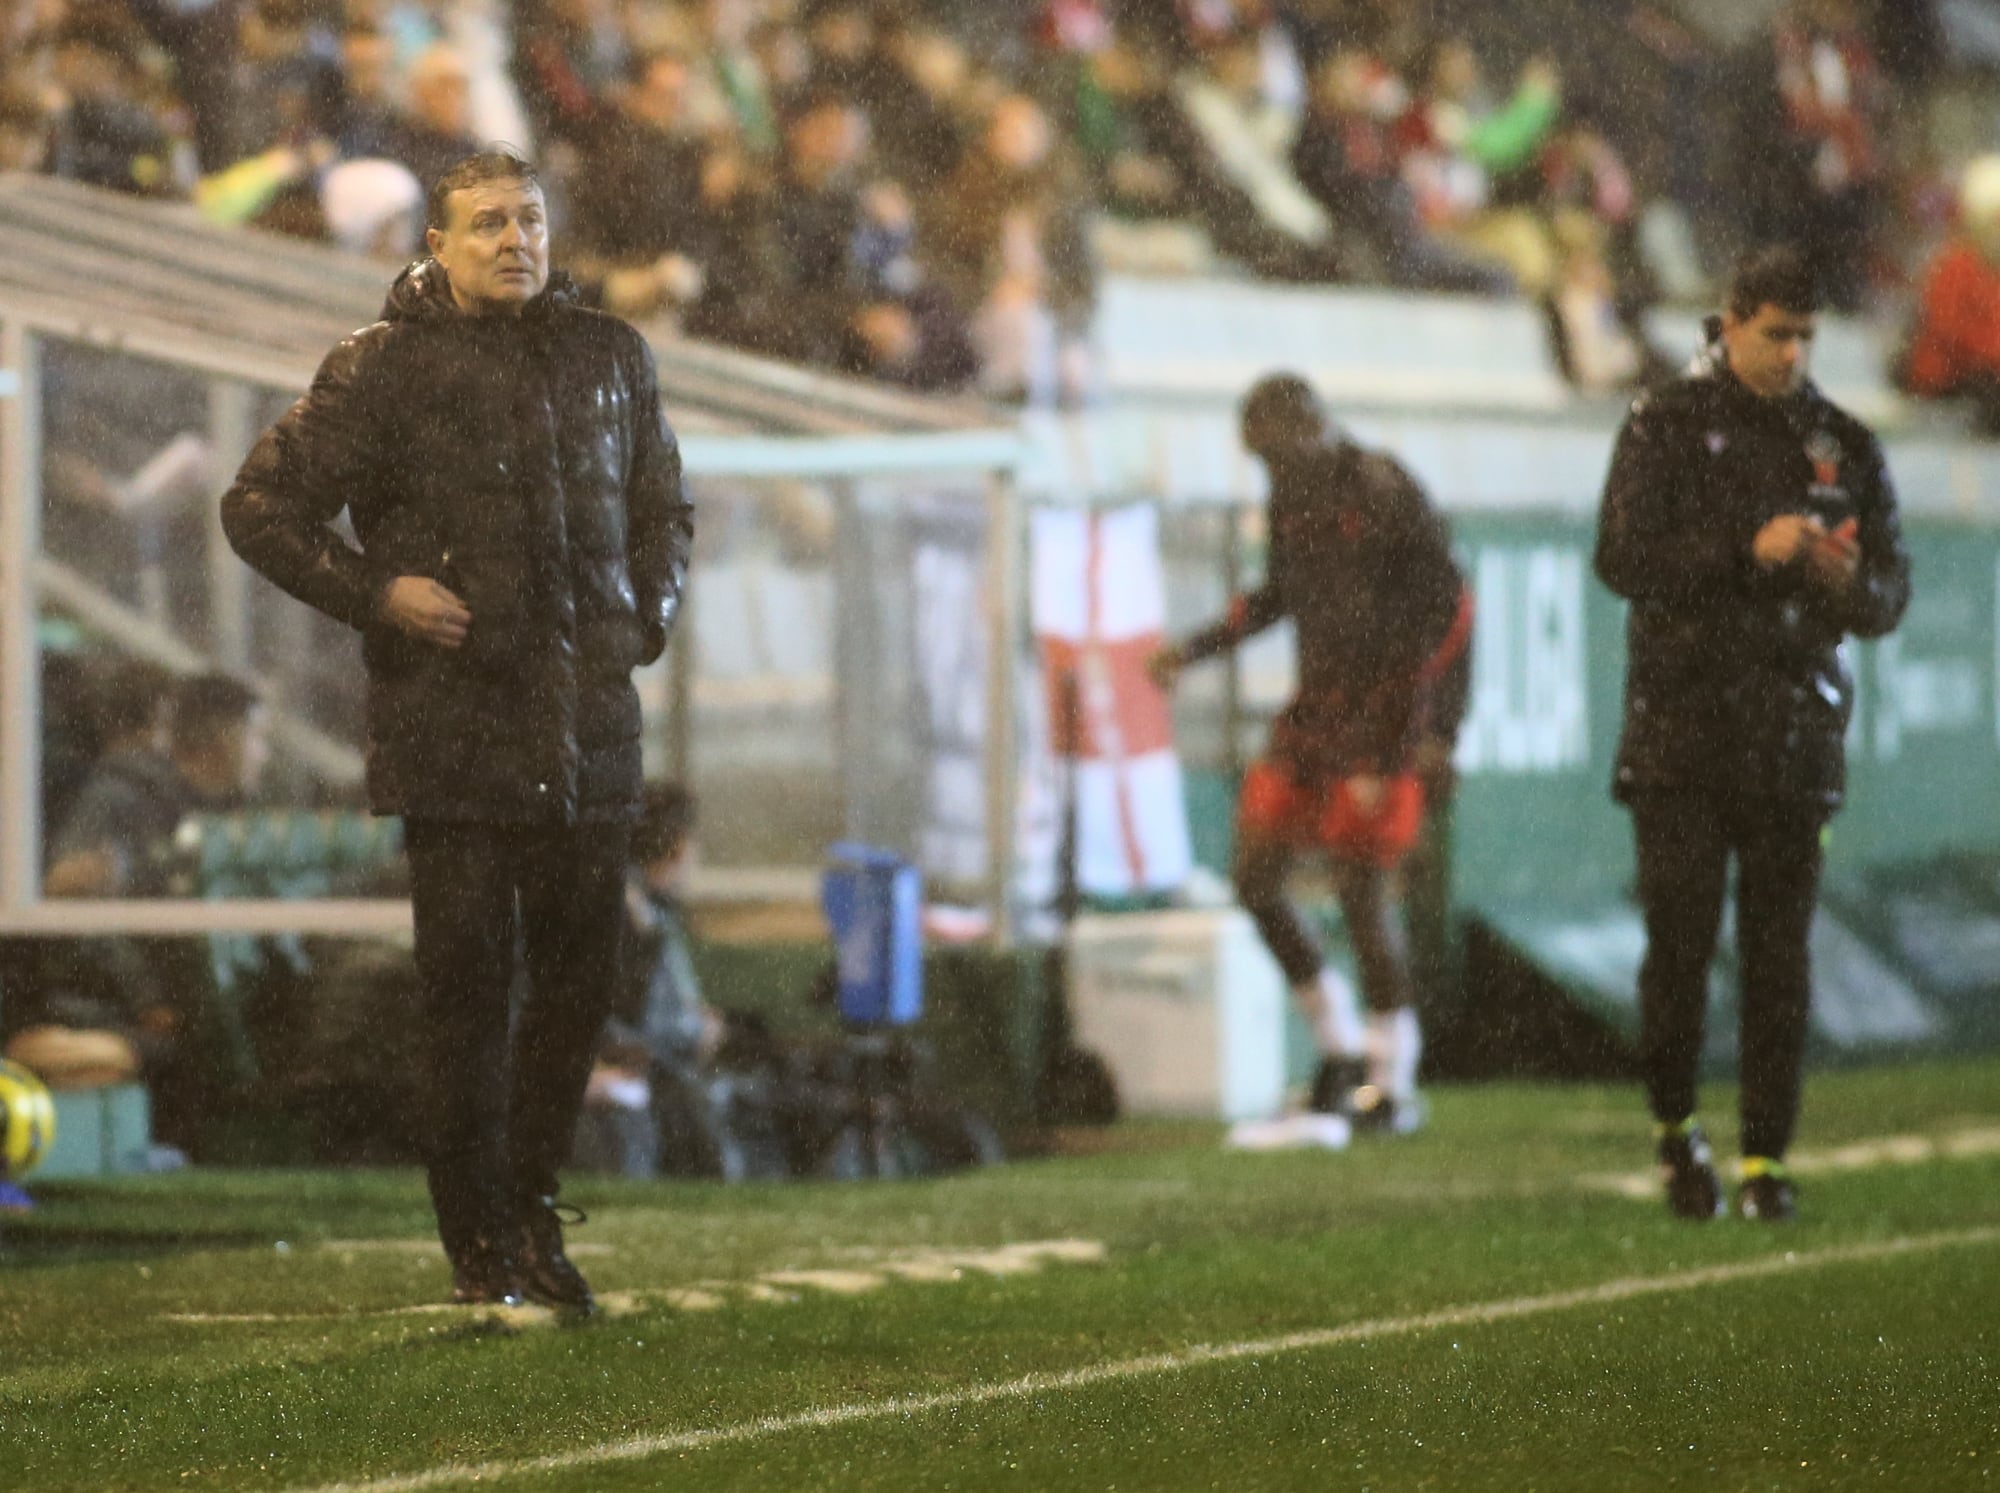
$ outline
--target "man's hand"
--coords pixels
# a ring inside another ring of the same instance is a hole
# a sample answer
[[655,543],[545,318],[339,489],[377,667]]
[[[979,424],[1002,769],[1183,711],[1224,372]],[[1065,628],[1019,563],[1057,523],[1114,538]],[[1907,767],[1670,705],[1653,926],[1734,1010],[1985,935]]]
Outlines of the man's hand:
[[1380,776],[1371,774],[1355,774],[1344,779],[1345,790],[1354,807],[1364,814],[1373,815],[1382,800],[1384,791],[1384,781]]
[[1849,518],[1810,544],[1808,554],[1813,573],[1823,581],[1839,588],[1848,584],[1858,572],[1860,557],[1857,520]]
[[1169,695],[1173,693],[1186,661],[1178,648],[1168,646],[1159,649],[1146,659],[1145,668],[1149,678],[1161,692]]
[[380,610],[383,619],[409,636],[449,649],[458,649],[466,640],[472,618],[462,599],[432,579],[416,576],[402,576],[393,581],[384,594]]
[[1811,546],[1826,538],[1826,531],[1817,519],[1805,514],[1789,513],[1774,517],[1759,530],[1753,542],[1753,555],[1758,564],[1766,569],[1773,569],[1790,562]]

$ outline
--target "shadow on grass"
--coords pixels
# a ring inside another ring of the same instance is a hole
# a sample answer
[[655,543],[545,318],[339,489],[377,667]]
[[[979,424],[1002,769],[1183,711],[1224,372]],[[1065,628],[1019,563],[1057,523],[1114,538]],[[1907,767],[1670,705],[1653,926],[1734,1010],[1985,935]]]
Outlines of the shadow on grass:
[[142,1229],[111,1227],[68,1227],[10,1222],[0,1225],[0,1265],[11,1267],[159,1258],[174,1254],[225,1248],[269,1247],[265,1233],[233,1229]]

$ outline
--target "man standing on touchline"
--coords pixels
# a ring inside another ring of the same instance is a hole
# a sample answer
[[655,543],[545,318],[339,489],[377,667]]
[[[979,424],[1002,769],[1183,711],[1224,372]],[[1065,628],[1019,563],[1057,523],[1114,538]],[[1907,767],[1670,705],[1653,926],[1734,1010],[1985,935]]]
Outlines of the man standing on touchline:
[[1826,827],[1845,794],[1844,742],[1854,699],[1844,637],[1880,637],[1896,627],[1910,598],[1908,562],[1882,450],[1870,430],[1829,401],[1805,376],[1819,300],[1806,260],[1782,246],[1752,254],[1737,269],[1722,317],[1710,320],[1708,344],[1689,372],[1638,399],[1620,432],[1603,497],[1595,560],[1599,578],[1629,604],[1625,711],[1613,792],[1632,812],[1647,946],[1639,977],[1641,1056],[1669,1207],[1684,1218],[1709,1219],[1724,1211],[1723,1192],[1694,1109],[1706,1003],[1731,857],[1737,862],[1742,1172],[1739,1208],[1745,1217],[1782,1222],[1796,1213],[1795,1189],[1784,1164],[1798,1112],[1810,993],[1808,946]]
[[[368,680],[368,782],[373,809],[405,818],[431,1100],[424,1138],[429,1187],[460,1303],[535,1301],[576,1312],[594,1308],[590,1287],[566,1256],[554,1197],[617,972],[629,827],[641,803],[640,711],[630,672],[662,654],[682,589],[693,528],[676,443],[662,416],[652,355],[636,330],[579,304],[567,277],[550,275],[546,202],[531,165],[498,150],[461,160],[428,193],[430,256],[397,278],[381,320],[342,341],[323,362],[310,390],[256,445],[222,502],[224,527],[238,554],[284,590],[360,631]],[[517,932],[525,958],[528,992],[509,1030]],[[358,547],[330,526],[346,510]]]

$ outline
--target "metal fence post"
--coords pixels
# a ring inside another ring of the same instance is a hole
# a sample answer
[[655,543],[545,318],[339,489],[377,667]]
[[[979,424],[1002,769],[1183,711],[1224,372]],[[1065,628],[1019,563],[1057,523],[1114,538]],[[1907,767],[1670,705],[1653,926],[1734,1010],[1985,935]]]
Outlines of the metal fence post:
[[0,495],[0,908],[18,911],[38,901],[42,853],[40,786],[41,760],[40,661],[34,567],[40,548],[41,496],[39,339],[19,317],[10,317],[0,327]]
[[996,471],[988,481],[987,588],[988,592],[987,763],[986,805],[992,939],[997,948],[1010,948],[1015,940],[1016,822],[1019,769],[1016,672],[1018,643],[1025,600],[1022,571],[1026,557],[1019,494],[1010,474]]

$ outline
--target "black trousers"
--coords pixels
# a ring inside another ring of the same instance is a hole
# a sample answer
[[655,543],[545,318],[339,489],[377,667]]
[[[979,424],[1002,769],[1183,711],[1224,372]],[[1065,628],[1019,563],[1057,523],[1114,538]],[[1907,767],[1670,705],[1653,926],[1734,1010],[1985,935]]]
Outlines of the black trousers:
[[1819,805],[1767,799],[1743,799],[1695,791],[1647,791],[1632,798],[1647,946],[1639,978],[1642,1064],[1653,1116],[1664,1123],[1678,1123],[1694,1113],[1710,971],[1724,906],[1728,861],[1737,863],[1737,939],[1741,972],[1739,1019],[1742,1154],[1781,1158],[1791,1142],[1797,1116],[1810,996],[1808,941],[1821,867],[1825,812]]
[[[406,826],[430,1093],[422,1146],[442,1241],[451,1253],[507,1227],[523,1197],[555,1195],[560,1165],[568,1154],[600,1033],[611,1005],[624,925],[623,902],[629,832],[623,824],[548,828],[409,819]],[[523,989],[518,1011],[511,1010],[518,965]]]
[[[1393,873],[1372,865],[1334,858],[1328,863],[1346,931],[1354,951],[1363,1000],[1370,1011],[1387,1013],[1412,1003],[1413,993],[1407,934],[1393,900]],[[1245,837],[1240,840],[1232,872],[1239,904],[1250,914],[1268,948],[1292,987],[1307,985],[1317,977],[1323,958],[1322,946],[1285,892],[1286,882],[1299,854],[1290,844]]]

